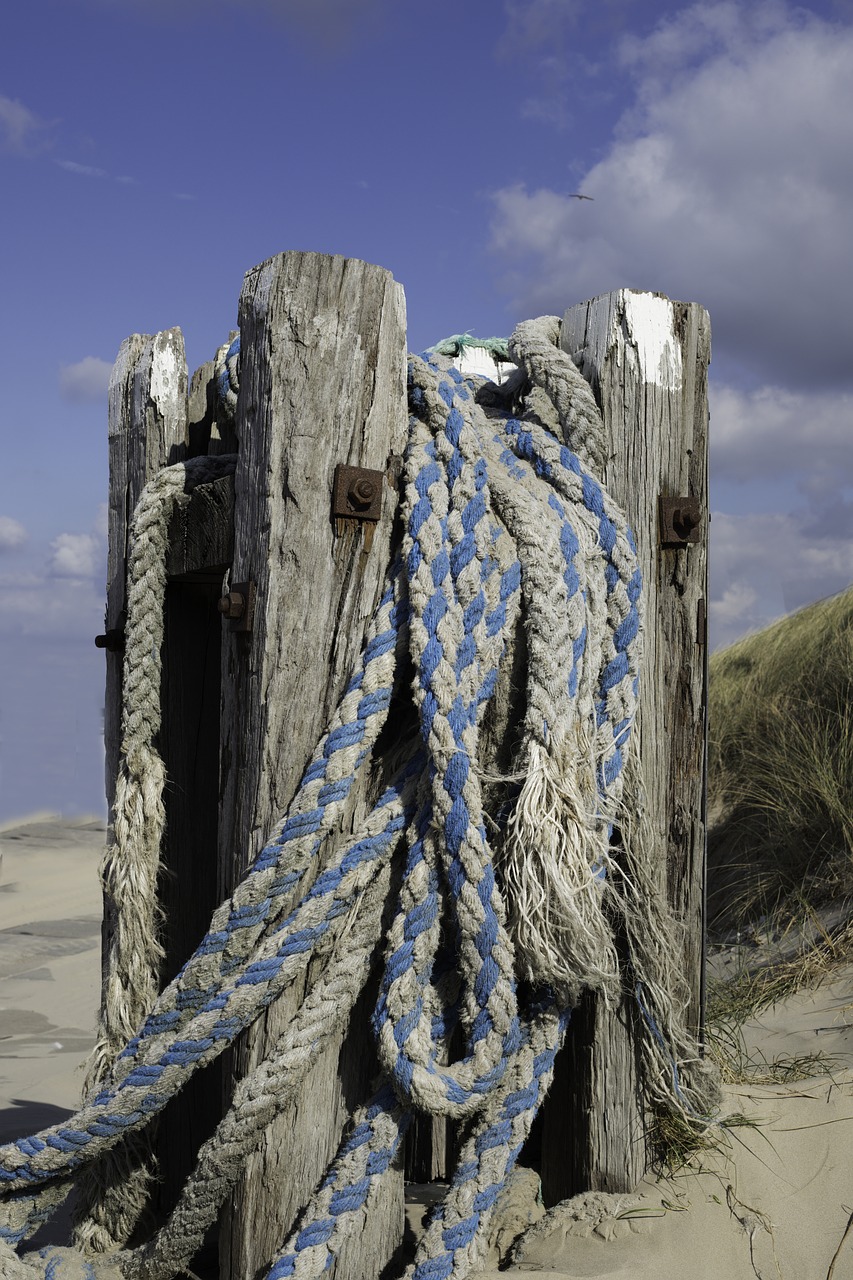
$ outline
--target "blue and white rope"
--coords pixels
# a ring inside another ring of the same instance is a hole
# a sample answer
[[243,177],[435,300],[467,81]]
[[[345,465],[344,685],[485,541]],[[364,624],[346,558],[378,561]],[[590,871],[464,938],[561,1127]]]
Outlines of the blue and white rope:
[[[549,344],[568,438],[561,442],[538,423],[482,411],[470,383],[435,355],[410,361],[411,430],[405,472],[403,545],[369,631],[361,663],[306,771],[294,802],[230,900],[215,911],[208,934],[117,1058],[98,1091],[70,1121],[0,1148],[0,1237],[12,1245],[27,1237],[76,1171],[149,1122],[197,1068],[212,1060],[314,957],[325,957],[329,982],[344,983],[337,941],[357,924],[375,929],[395,850],[405,842],[374,1025],[385,1082],[356,1122],[304,1218],[271,1266],[269,1277],[319,1277],[369,1205],[414,1111],[470,1118],[470,1133],[447,1198],[431,1222],[409,1275],[414,1280],[461,1280],[475,1263],[481,1234],[546,1090],[585,956],[583,937],[565,926],[566,969],[538,970],[529,958],[541,920],[507,919],[504,890],[513,884],[514,841],[506,836],[497,874],[486,826],[479,743],[482,716],[495,690],[503,655],[523,609],[528,653],[528,703],[514,795],[516,808],[547,792],[578,827],[584,879],[596,885],[588,910],[594,915],[602,891],[588,852],[606,844],[620,792],[624,749],[636,700],[640,650],[640,582],[633,543],[623,517],[582,460],[601,457],[601,432],[590,390],[571,395],[574,375],[562,368],[547,323],[514,336],[516,359],[529,354],[534,380],[547,385]],[[312,992],[272,1061],[243,1092],[206,1148],[172,1222],[144,1249],[85,1259],[71,1250],[16,1260],[0,1243],[0,1262],[12,1277],[122,1274],[135,1280],[162,1280],[182,1267],[236,1174],[231,1154],[244,1150],[256,1128],[240,1135],[242,1106],[259,1127],[293,1096],[305,1061],[333,1025],[322,989]],[[421,737],[355,838],[337,849],[328,838],[355,781],[369,762],[408,657]],[[560,773],[582,758],[584,740],[592,808],[577,813],[561,790]],[[222,352],[217,383],[226,403],[237,391],[238,341]],[[453,944],[459,1008],[447,1012],[440,949],[447,937]],[[465,1047],[458,1062],[446,1062],[447,1023],[458,1015]],[[510,814],[507,831],[537,842],[536,828]],[[535,980],[537,996],[519,1007],[518,977]],[[365,974],[370,947],[363,941],[355,969]],[[359,985],[352,979],[341,1002],[345,1015]]]

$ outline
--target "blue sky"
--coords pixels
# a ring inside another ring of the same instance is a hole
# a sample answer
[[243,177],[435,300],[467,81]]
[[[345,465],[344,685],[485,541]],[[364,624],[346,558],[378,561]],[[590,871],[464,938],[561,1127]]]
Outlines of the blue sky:
[[420,349],[451,333],[507,334],[516,322],[622,286],[658,290],[708,307],[713,327],[711,641],[717,645],[853,582],[853,452],[851,438],[850,208],[853,203],[853,2],[650,4],[642,0],[436,0],[428,6],[395,0],[30,0],[5,9],[0,69],[1,331],[4,366],[0,507],[0,820],[36,809],[97,812],[104,802],[100,739],[103,657],[91,644],[103,614],[107,475],[105,388],[110,366],[125,335],[182,326],[191,369],[210,357],[233,325],[243,272],[276,251],[306,249],[364,258],[388,267],[406,289],[410,348]]

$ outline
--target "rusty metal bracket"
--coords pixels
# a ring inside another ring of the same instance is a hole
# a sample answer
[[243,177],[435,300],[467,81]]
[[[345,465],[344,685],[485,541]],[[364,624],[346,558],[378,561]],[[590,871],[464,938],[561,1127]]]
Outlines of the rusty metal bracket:
[[381,516],[384,472],[345,464],[338,464],[335,470],[332,501],[332,515],[335,520],[345,519],[377,523]]
[[227,594],[221,597],[217,604],[218,610],[229,623],[229,627],[232,632],[252,632],[256,600],[256,587],[253,580],[245,582],[231,584],[231,589]]
[[664,548],[678,548],[697,543],[701,541],[702,510],[699,498],[690,496],[672,497],[659,495],[659,532],[660,546]]

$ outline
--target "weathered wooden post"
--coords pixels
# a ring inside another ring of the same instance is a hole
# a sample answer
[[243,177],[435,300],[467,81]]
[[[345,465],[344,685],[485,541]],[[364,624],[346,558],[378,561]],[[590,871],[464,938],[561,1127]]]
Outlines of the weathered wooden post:
[[[637,542],[646,600],[646,644],[639,705],[634,731],[646,795],[645,827],[654,844],[650,859],[659,874],[659,887],[683,923],[683,962],[692,995],[688,1025],[699,1036],[701,1015],[705,833],[705,670],[708,502],[707,439],[707,369],[710,357],[710,322],[706,311],[696,304],[675,302],[659,294],[621,290],[569,308],[562,320],[561,347],[574,357],[595,391],[610,440],[603,480],[606,488],[626,512]],[[543,1116],[543,1192],[548,1205],[589,1188],[620,1192],[632,1189],[644,1172],[647,1155],[637,1076],[637,1004],[627,995],[613,1014],[589,997],[576,1013]]]
[[[112,844],[113,811],[122,737],[121,713],[123,648],[126,596],[126,573],[130,519],[145,484],[165,465],[179,460],[184,454],[187,419],[187,374],[183,338],[179,328],[152,335],[132,335],[121,346],[110,380],[108,432],[109,442],[108,560],[105,632],[95,641],[106,650],[105,707],[105,778],[110,830],[108,844]],[[111,995],[124,979],[110,964],[110,953],[117,927],[118,907],[110,891],[105,892],[102,932],[102,987],[101,1038],[111,1058],[125,1042],[128,1032],[111,1012],[115,1005]],[[81,1213],[89,1213],[96,1225],[100,1220],[99,1192],[87,1187],[81,1198]],[[149,1138],[144,1135],[130,1147],[129,1162],[145,1162]]]
[[[402,289],[384,269],[340,257],[287,253],[249,272],[240,301],[241,375],[236,428],[240,450],[235,482],[235,535],[231,583],[254,581],[257,602],[252,633],[226,632],[223,647],[219,843],[223,892],[232,887],[295,792],[302,772],[357,660],[389,561],[398,472],[407,433],[405,315]],[[296,1215],[308,1201],[334,1153],[349,1112],[348,1097],[363,1096],[375,1068],[365,1019],[344,1049],[335,1042],[320,1055],[307,1080],[299,1104],[271,1125],[222,1218],[221,1280],[252,1278],[277,1250]],[[401,1172],[364,1232],[346,1243],[337,1273],[351,1280],[377,1274],[402,1236],[403,1201]],[[334,471],[341,462],[383,474],[382,517],[369,537],[360,522],[343,519],[337,531],[330,504]],[[233,1057],[239,1075],[263,1058],[290,1019],[304,992],[290,989],[249,1032]],[[366,812],[365,796],[353,790],[346,821],[354,825]]]
[[[211,362],[188,382],[180,330],[126,340],[112,376],[110,428],[110,557],[107,614],[107,788],[112,801],[120,745],[121,641],[128,521],[144,484],[164,465],[199,452],[221,453],[240,445],[238,474],[202,487],[172,520],[163,651],[161,752],[168,777],[161,894],[167,980],[200,941],[213,908],[238,880],[287,804],[357,658],[390,561],[399,465],[406,437],[405,308],[402,290],[385,269],[342,258],[291,252],[250,271],[241,300],[242,376],[235,434],[217,409]],[[298,1104],[272,1127],[223,1215],[221,1275],[243,1280],[269,1261],[332,1159],[354,1098],[364,1094],[376,1069],[366,1019],[319,1057]],[[169,1106],[155,1142],[161,1174],[154,1210],[167,1212],[202,1143],[222,1113],[222,1072],[215,1066],[195,1077]],[[397,1171],[370,1226],[344,1250],[338,1275],[355,1279],[384,1264],[403,1234],[402,1171]],[[382,472],[378,522],[332,518],[332,481],[339,462]],[[302,990],[285,994],[226,1062],[224,1086],[260,1059],[301,1000]],[[232,629],[216,609],[227,569],[231,588],[250,579],[256,603],[253,628]],[[352,826],[365,814],[366,797],[354,787],[343,823]],[[114,928],[108,908],[104,936]]]
[[[405,314],[402,290],[383,268],[337,257],[287,252],[249,271],[240,300],[241,370],[235,425],[219,412],[212,362],[187,380],[180,331],[127,339],[111,383],[110,577],[107,634],[120,632],[128,519],[144,482],[163,465],[199,453],[238,452],[235,474],[199,488],[171,522],[163,654],[161,751],[168,776],[162,886],[167,980],[199,942],[215,905],[231,892],[287,805],[355,664],[393,552],[399,469],[407,435]],[[701,1008],[704,776],[708,316],[700,307],[625,289],[572,308],[564,316],[561,341],[595,388],[610,441],[603,483],[627,513],[637,541],[646,594],[646,655],[636,733],[645,789],[645,825],[659,886],[684,922],[684,965],[692,990],[691,1025],[698,1032]],[[220,1219],[218,1267],[211,1257],[195,1264],[205,1279],[250,1280],[268,1264],[332,1160],[351,1108],[364,1098],[376,1069],[364,998],[348,1031],[319,1053],[296,1103],[271,1125],[235,1187]],[[543,1191],[548,1204],[586,1189],[624,1190],[634,1186],[646,1166],[645,1135],[637,1069],[638,1005],[628,996],[613,1014],[589,998],[577,1012],[541,1123]],[[284,992],[217,1065],[196,1076],[168,1107],[156,1145],[162,1173],[155,1210],[167,1213],[202,1141],[217,1122],[234,1082],[262,1061],[296,1011],[312,978]],[[403,1236],[402,1170],[389,1177],[368,1224],[345,1243],[335,1270],[338,1280],[377,1276]],[[332,486],[337,464],[367,469],[380,477],[375,524],[332,512]],[[110,651],[107,682],[107,769],[110,800],[119,752],[120,663]],[[420,1125],[419,1177],[449,1175],[443,1121]],[[373,800],[356,785],[348,798],[340,829],[354,831]],[[245,600],[243,616],[225,620],[216,608],[224,588]]]

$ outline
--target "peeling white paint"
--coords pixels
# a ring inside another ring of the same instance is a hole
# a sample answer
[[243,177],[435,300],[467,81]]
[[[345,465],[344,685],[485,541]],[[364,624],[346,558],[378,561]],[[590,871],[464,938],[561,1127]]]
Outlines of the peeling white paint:
[[179,349],[179,345],[176,334],[168,332],[161,337],[159,345],[155,340],[155,357],[152,362],[150,389],[150,398],[159,406],[168,412],[177,402],[182,370],[180,366],[183,362],[183,351]]
[[624,295],[624,313],[628,339],[635,348],[642,377],[646,381],[671,390],[679,390],[682,382],[682,366],[681,349],[673,330],[673,307],[669,300],[650,293],[638,293],[625,290]]
[[[564,323],[561,335],[561,346],[572,356],[581,341],[581,368],[587,378],[601,370],[615,347],[618,358],[635,359],[643,380],[675,392],[682,386],[682,363],[681,346],[674,332],[674,311],[670,299],[646,292],[640,292],[624,289],[595,300],[586,315],[587,330],[582,334],[570,332]],[[620,341],[623,325],[625,341]]]

